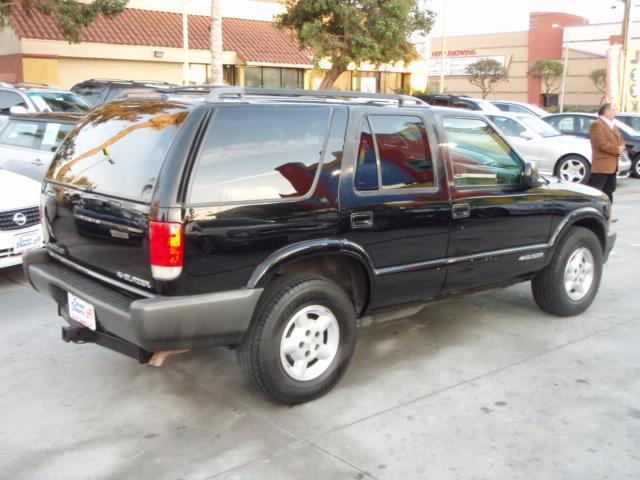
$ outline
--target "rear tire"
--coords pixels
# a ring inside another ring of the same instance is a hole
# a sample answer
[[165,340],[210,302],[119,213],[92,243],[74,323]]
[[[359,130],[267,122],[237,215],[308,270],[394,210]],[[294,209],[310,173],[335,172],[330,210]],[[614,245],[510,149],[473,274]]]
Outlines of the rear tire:
[[553,258],[550,264],[536,275],[532,281],[532,291],[535,302],[544,311],[554,315],[567,317],[576,315],[585,311],[592,303],[598,290],[602,274],[603,254],[600,242],[593,232],[581,227],[572,227],[558,244]]
[[567,155],[558,161],[555,168],[555,175],[566,181],[573,183],[579,183],[586,184],[590,177],[591,171],[591,167],[588,161],[579,155]]
[[245,376],[260,390],[271,399],[286,404],[299,404],[323,395],[336,385],[347,369],[354,351],[357,333],[356,311],[351,301],[342,289],[328,279],[313,275],[285,275],[266,289],[257,307],[251,324],[238,350],[239,360]]

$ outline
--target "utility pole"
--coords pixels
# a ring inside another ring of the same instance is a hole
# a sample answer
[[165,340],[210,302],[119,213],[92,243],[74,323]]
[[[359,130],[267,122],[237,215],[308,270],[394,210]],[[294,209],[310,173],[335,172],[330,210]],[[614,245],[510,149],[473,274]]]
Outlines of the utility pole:
[[182,18],[183,40],[183,85],[190,85],[190,63],[189,59],[188,26],[187,0],[182,0]]
[[564,52],[563,71],[561,82],[561,86],[559,102],[559,112],[562,113],[564,109],[566,81],[568,64],[569,48],[569,32],[563,27],[563,36],[566,43]]
[[448,0],[442,0],[442,26],[441,49],[441,66],[439,88],[439,93],[443,95],[444,91],[445,63],[446,55],[446,27],[447,21],[446,17],[447,9],[446,5]]
[[223,84],[223,49],[222,26],[221,4],[221,0],[211,0],[211,72],[212,76],[211,83],[216,84]]
[[627,75],[628,51],[631,35],[631,18],[632,0],[624,0],[625,8],[624,12],[623,29],[622,67],[621,94],[620,104],[621,103],[619,110],[622,112],[626,109],[627,91]]

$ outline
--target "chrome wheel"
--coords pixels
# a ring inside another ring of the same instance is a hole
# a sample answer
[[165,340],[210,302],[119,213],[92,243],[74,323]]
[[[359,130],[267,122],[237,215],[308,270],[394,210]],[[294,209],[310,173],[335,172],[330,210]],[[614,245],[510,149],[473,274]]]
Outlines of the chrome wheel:
[[565,268],[564,280],[565,288],[567,294],[571,300],[576,301],[581,300],[589,291],[593,283],[594,277],[594,259],[590,250],[584,247],[580,247],[573,252],[570,257]]
[[634,173],[636,177],[640,177],[640,159],[637,159],[633,164],[632,166],[633,172]]
[[574,183],[582,183],[586,177],[587,171],[585,166],[583,162],[577,159],[568,159],[561,164],[559,170],[559,176],[564,180]]
[[316,379],[328,369],[336,356],[339,344],[340,332],[338,322],[334,314],[324,306],[313,305],[304,308],[295,313],[286,325],[280,342],[280,357],[282,366],[287,374],[293,379],[301,381],[308,381]]

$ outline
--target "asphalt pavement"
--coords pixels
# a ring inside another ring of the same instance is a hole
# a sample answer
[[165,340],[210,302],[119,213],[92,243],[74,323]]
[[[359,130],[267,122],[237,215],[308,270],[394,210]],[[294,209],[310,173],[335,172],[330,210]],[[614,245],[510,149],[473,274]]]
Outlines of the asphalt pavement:
[[408,317],[393,321],[381,317],[359,331],[358,347],[350,369],[337,388],[323,398],[301,406],[287,407],[268,402],[243,379],[234,352],[224,348],[192,352],[168,359],[162,368],[142,366],[130,359],[94,345],[63,344],[53,302],[31,290],[18,267],[0,272],[0,479],[155,479],[181,480],[210,479],[390,479],[528,479],[640,479],[640,245],[640,180],[628,179],[620,183],[613,208],[619,240],[605,269],[599,294],[588,312],[573,318],[557,318],[540,312],[533,301],[528,284],[433,304]]

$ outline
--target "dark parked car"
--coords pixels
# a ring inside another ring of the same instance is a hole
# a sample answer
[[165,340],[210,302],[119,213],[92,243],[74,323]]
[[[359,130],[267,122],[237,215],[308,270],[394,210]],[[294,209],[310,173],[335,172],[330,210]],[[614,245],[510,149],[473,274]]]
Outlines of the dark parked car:
[[[547,122],[560,131],[565,134],[588,138],[591,125],[598,117],[596,114],[584,113],[564,113],[546,116],[542,119]],[[640,177],[640,134],[625,123],[619,120],[615,120],[616,124],[620,131],[625,141],[628,156],[631,161],[631,175],[635,177]]]
[[168,351],[213,346],[235,346],[246,376],[271,399],[291,404],[304,402],[326,393],[344,375],[355,349],[358,318],[387,308],[531,280],[534,299],[544,311],[565,317],[586,311],[596,295],[604,264],[616,238],[609,229],[610,203],[602,193],[589,187],[539,177],[482,114],[429,107],[412,97],[338,92],[217,88],[205,98],[159,95],[157,99],[117,102],[95,109],[75,128],[58,150],[43,184],[42,205],[47,246],[26,256],[24,269],[33,287],[54,299],[68,325],[62,329],[64,341],[98,344],[157,365]]
[[454,108],[495,113],[499,113],[500,109],[487,100],[478,99],[464,96],[459,96],[447,94],[436,94],[430,95],[420,94],[416,94],[415,97],[420,99],[432,106],[438,106]]
[[158,81],[140,81],[109,79],[90,79],[74,85],[71,90],[86,99],[93,107],[126,96],[127,92],[151,91],[174,87],[176,86],[169,83]]
[[638,132],[640,129],[640,114],[630,113],[620,113],[616,115],[616,119],[630,127]]

